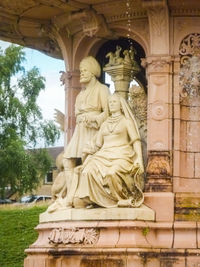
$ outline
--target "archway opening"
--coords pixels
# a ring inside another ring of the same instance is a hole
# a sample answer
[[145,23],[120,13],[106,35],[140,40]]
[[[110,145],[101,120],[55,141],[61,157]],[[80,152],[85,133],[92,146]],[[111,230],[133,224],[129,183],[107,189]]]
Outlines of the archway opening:
[[[135,75],[134,81],[135,80],[134,84],[138,84],[142,87],[144,88],[145,92],[147,92],[147,83],[145,70],[141,65],[141,58],[145,58],[145,52],[143,48],[139,43],[132,39],[128,38],[120,37],[119,39],[115,40],[110,40],[106,42],[101,46],[96,55],[97,60],[100,64],[102,68],[108,63],[108,58],[106,58],[106,54],[110,52],[115,52],[116,48],[116,46],[120,46],[122,49],[120,57],[121,55],[122,57],[122,51],[127,50],[129,50],[132,45],[136,51],[135,55],[135,59],[140,67],[141,71]],[[105,74],[106,73],[102,72],[100,79],[101,82],[106,83],[106,79]]]

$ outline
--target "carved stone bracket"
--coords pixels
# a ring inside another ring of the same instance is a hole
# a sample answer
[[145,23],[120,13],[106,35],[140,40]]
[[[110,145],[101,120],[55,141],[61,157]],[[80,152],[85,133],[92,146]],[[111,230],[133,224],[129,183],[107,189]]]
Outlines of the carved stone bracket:
[[169,52],[169,14],[167,2],[166,0],[142,0],[143,7],[147,8],[148,20],[149,18],[150,36],[151,50],[151,54],[168,54]]
[[70,228],[66,229],[62,228],[56,228],[52,230],[48,238],[50,244],[58,245],[61,244],[67,245],[68,244],[96,244],[99,238],[99,232],[97,229],[93,228]]
[[59,30],[65,27],[68,31],[69,35],[71,33],[70,32],[67,26],[68,24],[73,22],[74,21],[80,21],[82,25],[83,34],[90,37],[96,36],[99,37],[106,37],[113,36],[113,32],[109,29],[104,17],[100,14],[97,14],[96,11],[91,8],[89,9],[85,9],[81,11],[77,12],[75,12],[72,14],[64,14],[57,16],[52,20],[52,24]]

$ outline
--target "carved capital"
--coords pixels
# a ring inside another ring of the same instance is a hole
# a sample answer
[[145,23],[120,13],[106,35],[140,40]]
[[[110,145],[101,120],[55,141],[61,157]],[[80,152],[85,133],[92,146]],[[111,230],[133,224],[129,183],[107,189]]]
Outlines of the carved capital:
[[170,70],[170,64],[172,63],[173,59],[171,56],[160,56],[156,57],[149,57],[145,59],[142,59],[142,66],[148,67],[148,73],[151,72],[169,72]]
[[73,83],[72,86],[77,86],[77,79],[79,84],[79,78],[80,76],[79,71],[70,71],[64,72],[66,71],[60,71],[61,75],[60,77],[61,85],[64,85],[69,86],[70,83]]
[[167,151],[150,151],[148,156],[147,173],[148,176],[166,176],[171,176],[170,157],[170,153]]
[[96,244],[99,238],[99,232],[97,229],[93,228],[67,228],[69,229],[61,228],[56,228],[52,230],[48,238],[50,244],[57,245],[62,244],[60,245],[75,244],[84,244],[82,245],[89,244]]

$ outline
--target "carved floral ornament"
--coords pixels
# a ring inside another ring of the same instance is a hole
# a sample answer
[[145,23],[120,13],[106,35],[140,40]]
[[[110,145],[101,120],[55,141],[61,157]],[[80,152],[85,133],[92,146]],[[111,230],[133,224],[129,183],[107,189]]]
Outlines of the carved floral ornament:
[[60,228],[56,228],[52,230],[48,238],[50,244],[58,245],[61,244],[65,245],[70,244],[94,244],[98,241],[99,237],[99,233],[98,229],[92,228],[70,228],[66,229],[61,227]]

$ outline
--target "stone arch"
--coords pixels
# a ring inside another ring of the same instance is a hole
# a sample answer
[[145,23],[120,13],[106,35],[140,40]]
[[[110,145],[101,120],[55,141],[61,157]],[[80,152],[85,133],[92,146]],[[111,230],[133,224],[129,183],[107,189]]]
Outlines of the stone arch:
[[114,32],[113,37],[114,38],[111,37],[106,39],[95,37],[92,38],[84,35],[84,37],[81,33],[75,38],[78,40],[73,49],[74,49],[73,58],[73,69],[78,69],[79,67],[80,60],[84,57],[90,55],[96,57],[97,53],[101,46],[109,40],[114,40],[118,38],[127,38],[128,33],[129,34],[129,38],[133,40],[139,44],[142,48],[146,56],[149,52],[149,48],[147,40],[138,32],[133,30],[129,31],[128,30],[126,26],[115,26],[110,28]]
[[118,26],[114,26],[110,29],[113,30],[115,32],[118,37],[122,37],[127,38],[128,35],[129,37],[129,38],[134,40],[135,41],[140,44],[140,45],[143,49],[145,53],[145,55],[148,55],[150,50],[149,45],[149,43],[140,32],[139,29],[136,28],[136,30],[132,28],[131,27],[130,32],[126,25],[116,25]]
[[106,40],[96,38],[92,38],[87,36],[83,36],[76,45],[74,49],[73,65],[73,69],[79,69],[79,64],[81,59],[89,55],[93,56],[95,57],[97,52],[99,48],[105,41]]

